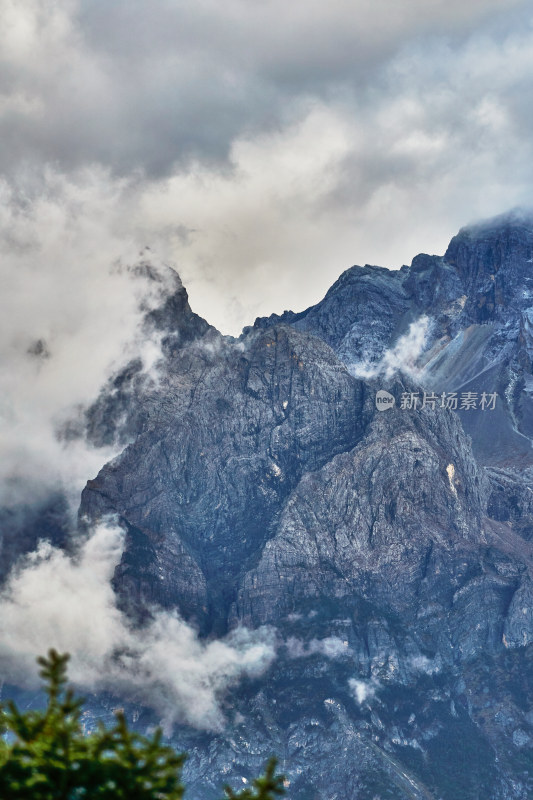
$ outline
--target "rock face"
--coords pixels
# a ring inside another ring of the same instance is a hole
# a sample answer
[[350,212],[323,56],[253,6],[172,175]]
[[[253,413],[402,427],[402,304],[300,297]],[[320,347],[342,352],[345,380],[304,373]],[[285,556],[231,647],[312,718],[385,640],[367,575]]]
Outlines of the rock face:
[[[274,536],[265,545],[258,566],[246,576],[234,615],[252,624],[277,623],[282,613],[295,613],[307,599],[352,597],[355,591],[375,605],[386,607],[404,621],[414,621],[429,603],[449,606],[455,588],[461,586],[467,569],[476,570],[471,548],[482,541],[480,510],[483,506],[483,481],[458,422],[451,411],[441,415],[437,409],[425,418],[407,417],[399,408],[385,414],[374,414],[360,443],[302,478],[285,505]],[[374,391],[367,398],[367,406],[372,406]]]
[[[459,799],[509,800],[533,797],[533,690],[531,664],[533,633],[533,374],[533,221],[516,213],[459,232],[443,257],[421,255],[397,273],[376,267],[352,267],[343,274],[320,303],[302,313],[260,319],[236,341],[220,335],[191,312],[181,284],[154,322],[165,332],[166,359],[156,388],[141,384],[135,364],[116,378],[87,416],[92,440],[129,442],[122,453],[86,485],[79,512],[82,524],[114,512],[127,532],[127,547],[114,579],[122,605],[140,620],[151,604],[177,609],[207,637],[240,625],[274,625],[278,633],[278,659],[265,677],[242,686],[229,699],[227,732],[211,736],[182,728],[174,736],[191,754],[187,769],[191,800],[217,798],[217,775],[234,782],[255,774],[269,753],[277,753],[289,781],[292,800]],[[494,410],[442,408],[442,393],[498,393]],[[435,392],[436,403],[401,408],[403,398]],[[380,388],[395,396],[395,406],[381,413],[374,398]]]
[[362,434],[362,386],[347,371],[328,346],[317,339],[282,326],[251,337],[244,348],[221,347],[205,381],[197,383],[193,402],[185,403],[171,375],[165,388],[165,403],[158,416],[120,456],[89,483],[82,497],[82,512],[90,518],[118,512],[128,529],[128,553],[116,577],[118,591],[139,607],[151,602],[178,608],[206,631],[224,630],[238,581],[271,537],[282,508],[303,475],[319,469],[336,454],[355,444]]

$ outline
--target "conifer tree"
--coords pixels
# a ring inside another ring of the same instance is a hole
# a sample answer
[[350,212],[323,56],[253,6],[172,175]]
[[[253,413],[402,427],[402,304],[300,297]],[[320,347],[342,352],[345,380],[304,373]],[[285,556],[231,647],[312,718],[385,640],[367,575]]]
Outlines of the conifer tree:
[[[52,649],[47,656],[38,659],[47,697],[46,709],[21,712],[13,701],[0,708],[0,798],[12,800],[182,800],[185,791],[180,777],[186,756],[175,752],[173,748],[162,743],[162,733],[159,728],[150,738],[130,730],[123,713],[117,713],[115,725],[108,730],[101,723],[95,732],[85,734],[81,722],[82,700],[66,687],[68,654],[61,655]],[[275,776],[276,760],[271,758],[263,776],[253,781],[253,789],[247,788],[236,794],[226,786],[226,800],[272,800],[283,793],[283,776]]]

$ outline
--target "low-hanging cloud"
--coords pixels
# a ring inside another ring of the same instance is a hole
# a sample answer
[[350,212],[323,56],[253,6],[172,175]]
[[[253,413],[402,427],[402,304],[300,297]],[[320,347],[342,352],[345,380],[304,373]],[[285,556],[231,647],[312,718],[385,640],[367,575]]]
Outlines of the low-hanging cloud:
[[297,637],[289,637],[285,643],[286,650],[290,658],[303,658],[318,654],[333,660],[340,659],[350,655],[352,651],[349,646],[348,641],[343,640],[336,636],[329,636],[322,639],[314,638],[307,642]]
[[431,328],[431,320],[426,314],[411,323],[406,334],[400,336],[394,346],[385,351],[380,360],[374,363],[364,362],[353,363],[348,366],[349,371],[354,377],[362,379],[372,379],[380,376],[389,379],[394,375],[399,372],[415,377],[419,375],[421,371],[417,363],[427,344],[427,338]]
[[374,680],[366,680],[355,678],[350,678],[348,684],[352,695],[359,705],[362,705],[369,702],[375,696],[376,692],[379,688],[379,683]]
[[257,676],[266,670],[275,657],[274,635],[268,628],[253,632],[239,628],[223,639],[202,642],[193,629],[174,612],[154,610],[151,621],[141,629],[136,629],[118,608],[110,582],[123,549],[123,533],[111,520],[97,526],[75,555],[70,556],[44,542],[14,570],[0,595],[0,665],[4,677],[18,684],[35,681],[35,657],[52,647],[72,654],[68,675],[77,687],[92,691],[112,691],[154,708],[168,729],[174,722],[184,722],[201,729],[220,730],[225,722],[221,704],[224,693],[244,676]]
[[172,273],[154,259],[151,279],[139,265],[146,257],[133,237],[123,231],[114,216],[121,189],[107,185],[99,170],[92,170],[73,182],[50,170],[42,179],[38,192],[16,190],[5,181],[0,181],[0,257],[3,264],[0,323],[0,508],[44,503],[47,493],[64,489],[76,509],[82,487],[116,452],[112,448],[97,449],[89,446],[81,437],[70,441],[59,434],[66,422],[79,416],[94,399],[111,374],[134,357],[141,359],[147,378],[153,378],[160,353],[160,334],[144,325],[146,312],[160,304],[173,288]]

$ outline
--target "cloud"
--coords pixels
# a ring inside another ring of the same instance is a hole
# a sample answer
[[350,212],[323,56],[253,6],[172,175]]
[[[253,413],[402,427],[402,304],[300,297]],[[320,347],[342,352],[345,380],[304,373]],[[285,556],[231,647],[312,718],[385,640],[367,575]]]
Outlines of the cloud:
[[410,665],[414,671],[424,673],[430,675],[437,674],[441,669],[442,665],[439,657],[433,660],[429,659],[425,656],[421,655],[411,657],[410,661]]
[[335,636],[330,636],[323,639],[318,639],[314,638],[307,643],[297,637],[289,637],[285,644],[289,658],[297,658],[308,657],[315,654],[319,654],[323,656],[334,660],[350,654],[351,650],[348,645],[348,642]]
[[386,351],[377,363],[361,362],[348,365],[349,372],[355,377],[362,379],[369,379],[382,376],[389,380],[395,373],[400,372],[416,377],[422,372],[417,366],[417,361],[424,351],[427,341],[427,337],[430,329],[431,321],[427,315],[423,315],[411,324],[407,333],[399,337],[394,346]]
[[176,612],[154,611],[152,621],[142,629],[134,629],[125,615],[118,609],[110,582],[122,552],[123,532],[109,521],[97,527],[72,557],[44,542],[13,571],[0,596],[0,663],[5,678],[19,685],[35,682],[35,657],[52,647],[71,653],[70,678],[79,688],[92,691],[113,691],[150,706],[161,716],[167,729],[177,720],[205,730],[221,730],[225,722],[220,703],[226,691],[244,676],[257,676],[266,670],[275,657],[274,634],[266,628],[256,632],[239,628],[223,639],[203,642]]
[[141,357],[146,373],[153,376],[160,351],[159,337],[142,326],[145,312],[161,303],[164,296],[172,291],[171,274],[154,256],[154,281],[136,267],[142,259],[137,241],[123,232],[115,211],[121,187],[110,183],[99,170],[88,170],[74,182],[50,170],[45,173],[37,191],[17,191],[4,180],[0,182],[0,257],[3,264],[0,323],[0,359],[3,366],[0,375],[0,507],[40,503],[51,490],[66,489],[76,508],[84,484],[116,453],[110,449],[95,450],[81,440],[67,441],[58,435],[62,425],[95,398],[112,371],[134,357]]
[[[67,171],[98,162],[123,175],[140,168],[152,176],[168,175],[177,163],[185,163],[190,157],[225,162],[233,141],[245,131],[276,130],[304,97],[313,96],[323,101],[340,86],[361,85],[403,46],[425,35],[464,36],[502,10],[497,0],[475,0],[470,3],[414,0],[396,7],[386,0],[339,0],[326,6],[318,0],[289,8],[279,0],[257,3],[231,0],[222,7],[212,0],[190,5],[158,0],[147,6],[122,0],[1,0],[1,129],[4,146],[3,170],[12,171],[13,159],[56,163]],[[506,14],[524,4],[518,0],[507,0]]]
[[3,25],[0,34],[0,134],[3,143],[0,165],[11,187],[47,194],[49,181],[40,179],[45,169],[82,193],[80,174],[99,175],[101,195],[115,200],[103,204],[103,245],[109,236],[126,251],[132,242],[153,245],[165,260],[175,263],[190,291],[193,308],[224,332],[236,333],[254,317],[291,307],[297,311],[318,300],[345,267],[365,262],[397,267],[421,251],[443,252],[449,239],[465,222],[529,202],[533,177],[533,119],[527,99],[533,92],[531,11],[528,2],[480,0],[471,3],[412,0],[397,7],[386,0],[282,5],[280,0],[256,3],[233,0],[221,7],[211,0],[191,5],[159,0],[148,7],[119,0],[19,0],[0,0]]
[[533,118],[523,100],[533,91],[532,72],[533,32],[525,18],[521,28],[483,29],[457,41],[431,36],[407,43],[375,72],[371,70],[359,87],[347,84],[325,96],[319,92],[303,93],[275,128],[266,125],[260,130],[241,129],[228,146],[227,166],[223,169],[201,159],[145,186],[142,201],[147,232],[159,231],[189,290],[194,308],[225,332],[234,332],[251,317],[290,307],[298,311],[319,300],[344,267],[363,262],[398,267],[419,252],[443,253],[451,236],[464,224],[520,204],[530,204],[533,179]]
[[379,684],[375,681],[366,681],[354,678],[350,678],[348,684],[352,694],[360,706],[373,698],[379,688]]

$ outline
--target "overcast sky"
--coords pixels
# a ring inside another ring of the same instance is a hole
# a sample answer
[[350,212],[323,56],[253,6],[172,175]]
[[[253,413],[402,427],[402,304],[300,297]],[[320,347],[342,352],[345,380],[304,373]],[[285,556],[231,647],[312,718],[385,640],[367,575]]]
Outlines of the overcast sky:
[[[520,204],[530,205],[533,162],[533,8],[521,0],[296,0],[194,0],[0,0],[0,167],[4,176],[3,198],[33,241],[42,241],[43,229],[31,230],[37,202],[40,226],[65,214],[74,258],[77,226],[81,226],[84,271],[92,269],[86,219],[93,219],[94,261],[129,256],[131,244],[149,245],[178,268],[196,309],[224,332],[235,332],[261,314],[304,307],[318,300],[345,267],[366,262],[397,267],[421,251],[441,253],[459,226]],[[39,269],[56,288],[66,268],[43,256]]]

